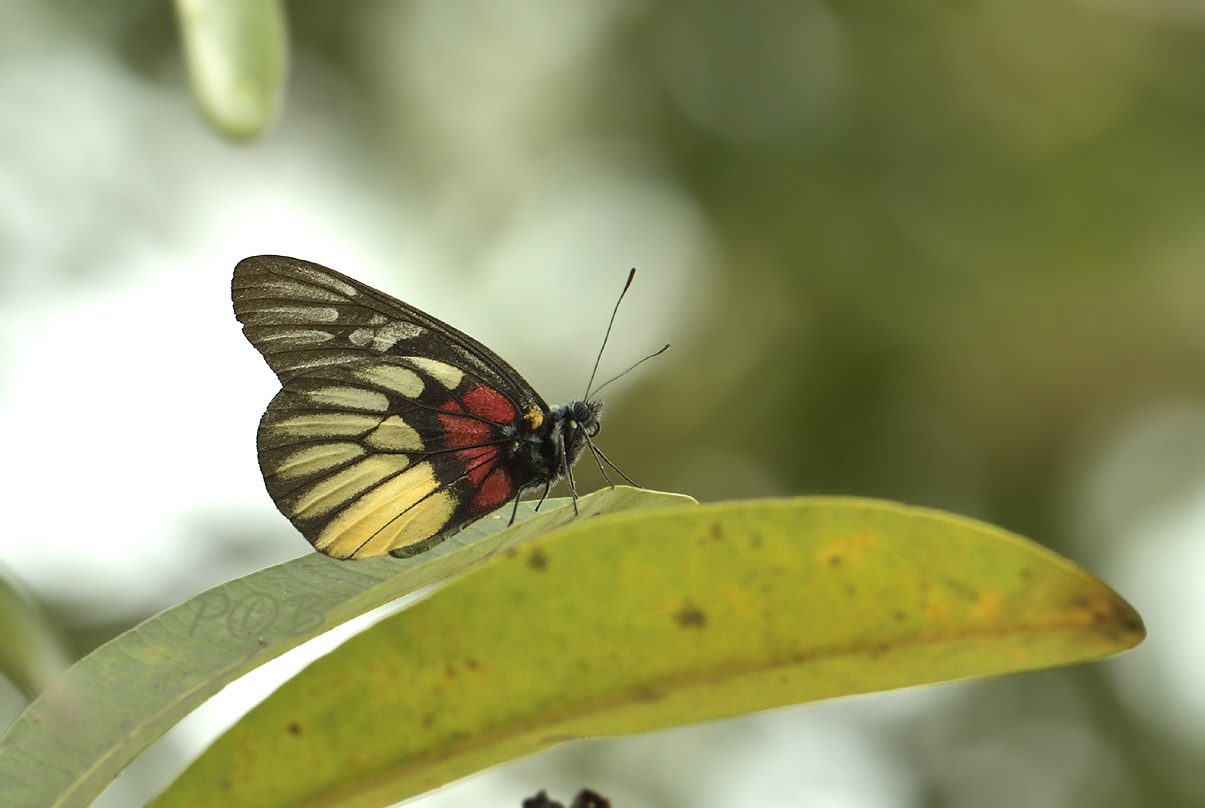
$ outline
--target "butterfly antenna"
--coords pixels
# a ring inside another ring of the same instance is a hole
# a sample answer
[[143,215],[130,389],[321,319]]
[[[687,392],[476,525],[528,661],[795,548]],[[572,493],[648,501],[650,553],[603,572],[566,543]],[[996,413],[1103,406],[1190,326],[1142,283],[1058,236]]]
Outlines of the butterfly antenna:
[[601,346],[589,381],[583,399],[588,399],[590,394],[590,390],[596,375],[602,355],[608,340],[619,306],[627,292],[634,278],[636,269],[632,268],[614,308]]
[[[591,443],[587,437],[590,447],[596,455],[596,460],[599,457],[622,477],[626,481],[634,487],[644,489],[641,485],[630,478],[615,464],[599,449]],[[606,475],[604,470],[604,477]],[[608,483],[610,481],[608,476]]]
[[643,363],[663,353],[670,348],[670,344],[666,344],[661,348],[640,360],[621,373],[605,382],[594,391],[595,395],[608,385],[630,372]]
[[599,451],[594,445],[589,436],[583,433],[588,447],[602,475],[607,483],[612,489],[616,486],[609,476],[599,457]]

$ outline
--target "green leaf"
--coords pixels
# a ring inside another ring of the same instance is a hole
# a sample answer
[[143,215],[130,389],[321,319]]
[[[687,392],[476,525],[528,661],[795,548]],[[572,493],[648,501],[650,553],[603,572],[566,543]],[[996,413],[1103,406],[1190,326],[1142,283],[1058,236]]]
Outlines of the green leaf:
[[5,675],[32,700],[46,685],[71,665],[73,657],[62,633],[31,594],[5,571],[0,567],[0,672]]
[[213,127],[228,137],[242,139],[259,136],[275,117],[280,103],[287,62],[287,28],[280,0],[176,0],[176,8],[193,91],[200,109]]
[[[574,520],[573,511],[561,500],[544,505],[557,508],[532,517],[532,503],[520,505],[518,523],[506,531],[509,513],[488,516],[425,553],[406,559],[384,558],[343,563],[314,552],[217,586],[148,620],[83,658],[19,716],[0,743],[0,772],[5,808],[87,807],[129,761],[176,722],[235,678],[334,626],[428,584],[439,581],[535,535]],[[584,518],[607,511],[664,508],[692,501],[686,497],[620,488],[600,491],[578,500]]]
[[373,626],[317,661],[245,716],[151,804],[156,808],[191,806],[381,806],[408,798],[492,765],[571,739],[638,732],[848,694],[1066,665],[1118,652],[1136,644],[1145,635],[1140,618],[1119,596],[1075,565],[1034,543],[991,526],[929,510],[856,499],[808,498],[622,514],[574,522],[453,582],[426,600]]

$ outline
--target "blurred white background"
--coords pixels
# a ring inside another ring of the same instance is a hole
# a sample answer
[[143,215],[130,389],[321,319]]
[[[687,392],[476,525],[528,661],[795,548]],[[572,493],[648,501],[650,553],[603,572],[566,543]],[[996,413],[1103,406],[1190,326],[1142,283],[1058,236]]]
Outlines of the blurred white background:
[[[622,806],[1186,806],[1205,803],[1205,645],[1201,641],[1205,568],[1205,265],[1200,16],[1179,5],[1079,2],[918,11],[841,9],[816,1],[794,4],[422,0],[408,3],[289,4],[294,30],[289,94],[280,120],[262,141],[231,145],[204,125],[190,99],[169,5],[9,1],[0,40],[0,563],[50,607],[84,652],[151,614],[225,580],[311,550],[270,504],[255,462],[255,425],[278,383],[238,330],[228,298],[231,268],[245,255],[283,252],[332,266],[454,323],[506,356],[550,402],[579,395],[627,268],[640,268],[603,364],[614,372],[668,340],[676,349],[608,390],[607,452],[645,485],[709,498],[825,492],[889,496],[978,515],[1046,541],[1103,577],[1139,608],[1152,635],[1135,653],[1088,668],[815,705],[635,738],[579,743],[468,779],[414,805],[514,804],[544,787],[561,800],[589,785]],[[216,734],[336,637],[315,641],[230,687],[144,755],[102,798],[104,808],[141,805]],[[22,708],[21,695],[0,681],[5,716]]]

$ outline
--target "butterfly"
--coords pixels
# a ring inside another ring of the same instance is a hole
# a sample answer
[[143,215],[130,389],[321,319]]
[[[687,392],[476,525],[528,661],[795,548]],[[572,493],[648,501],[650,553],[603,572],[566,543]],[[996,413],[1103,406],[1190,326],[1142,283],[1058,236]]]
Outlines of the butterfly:
[[249,342],[262,354],[283,385],[262,416],[257,437],[258,459],[267,489],[277,507],[318,551],[340,559],[413,554],[428,549],[456,530],[514,500],[526,491],[567,479],[576,509],[577,492],[571,468],[588,446],[606,477],[600,458],[631,483],[591,442],[600,430],[601,402],[589,396],[551,408],[510,364],[473,338],[416,308],[324,266],[294,258],[264,255],[244,259],[235,267],[231,290],[235,313]]

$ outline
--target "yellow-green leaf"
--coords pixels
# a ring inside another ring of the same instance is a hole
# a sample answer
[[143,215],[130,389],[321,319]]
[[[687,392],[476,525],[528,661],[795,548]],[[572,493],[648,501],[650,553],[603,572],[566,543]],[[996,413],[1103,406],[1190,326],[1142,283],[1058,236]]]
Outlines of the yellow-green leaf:
[[[517,524],[506,530],[508,515],[502,512],[485,518],[425,553],[406,559],[381,558],[343,563],[315,552],[219,585],[149,619],[81,659],[18,716],[0,742],[0,791],[3,808],[85,808],[138,753],[211,695],[241,675],[337,625],[421,587],[448,578],[507,548],[576,518],[564,500],[545,503],[545,511],[533,517],[533,503],[520,504]],[[604,512],[679,506],[692,501],[687,497],[621,488],[597,492],[579,500],[582,519]]]
[[32,700],[50,682],[70,665],[73,658],[62,632],[32,595],[4,569],[0,566],[0,670]]
[[287,28],[280,0],[176,0],[176,6],[191,83],[200,109],[214,128],[231,138],[242,139],[258,136],[273,120],[279,107],[287,64]]
[[830,697],[1083,662],[1132,647],[1144,636],[1141,618],[1117,595],[1082,569],[1038,545],[994,527],[937,512],[857,499],[808,498],[622,514],[573,522],[453,582],[427,600],[372,627],[306,669],[242,719],[152,804],[157,808],[218,804],[226,806],[381,806],[407,798],[491,765],[573,738],[637,732]]

